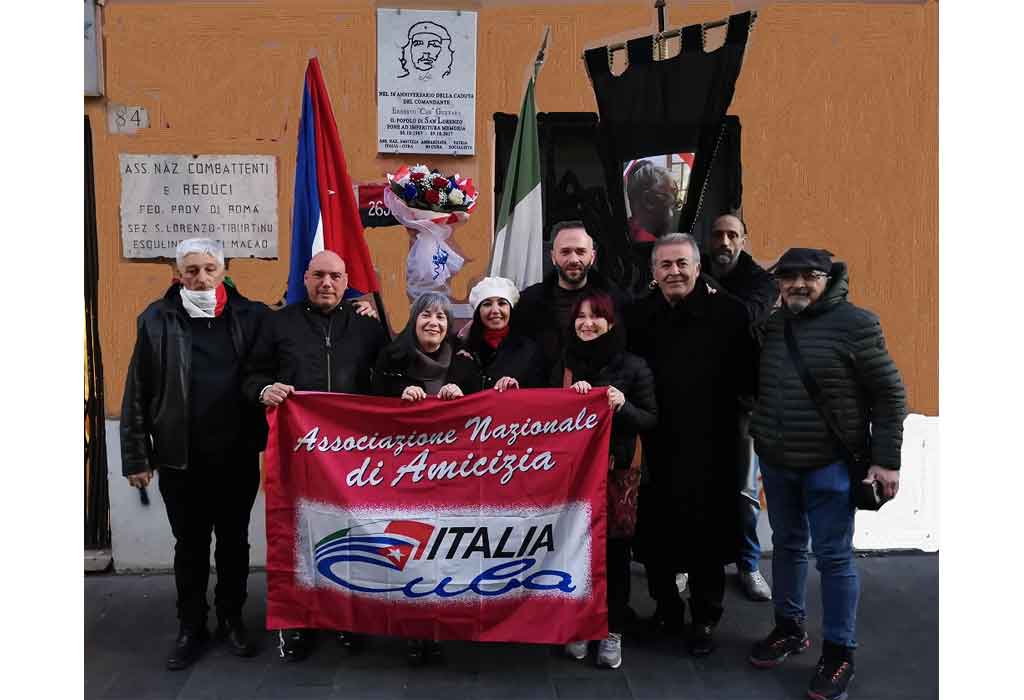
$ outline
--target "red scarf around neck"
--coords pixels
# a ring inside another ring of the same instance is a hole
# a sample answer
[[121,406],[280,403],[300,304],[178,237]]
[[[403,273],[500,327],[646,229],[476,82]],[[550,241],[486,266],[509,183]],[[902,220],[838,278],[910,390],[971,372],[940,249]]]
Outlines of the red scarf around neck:
[[496,349],[507,336],[509,332],[509,326],[507,325],[500,329],[483,328],[483,339],[492,349]]

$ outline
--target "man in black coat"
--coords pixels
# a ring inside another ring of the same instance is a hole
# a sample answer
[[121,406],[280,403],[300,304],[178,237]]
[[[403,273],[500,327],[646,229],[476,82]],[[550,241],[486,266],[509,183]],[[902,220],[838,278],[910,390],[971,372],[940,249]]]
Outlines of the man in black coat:
[[254,652],[240,614],[247,595],[249,516],[260,484],[258,456],[266,441],[266,424],[259,406],[245,401],[242,391],[242,367],[268,309],[263,304],[248,300],[224,282],[225,267],[222,243],[208,239],[186,239],[177,246],[176,260],[180,277],[161,298],[149,305],[137,320],[137,337],[125,385],[120,428],[123,472],[132,486],[146,488],[155,470],[159,470],[158,483],[175,540],[174,566],[180,631],[166,663],[169,670],[184,669],[199,657],[209,636],[206,624],[211,531],[216,531],[216,571],[215,604],[219,623],[216,635],[227,639],[234,654],[250,657]]
[[646,568],[649,588],[657,603],[654,623],[670,631],[682,629],[683,607],[675,582],[675,573],[682,571],[689,573],[691,628],[687,646],[693,655],[708,655],[714,648],[712,633],[723,612],[725,564],[736,560],[740,535],[736,500],[740,485],[736,465],[740,397],[754,393],[758,353],[743,305],[724,293],[714,293],[700,278],[699,245],[687,234],[669,234],[655,241],[652,253],[652,272],[658,288],[631,306],[627,315],[630,350],[646,360],[656,379],[659,425],[642,439],[649,481],[640,496],[635,549]]
[[[348,279],[344,261],[333,251],[323,251],[313,256],[304,275],[307,298],[289,305],[268,317],[247,364],[243,389],[248,399],[269,406],[277,406],[295,391],[320,391],[361,394],[371,394],[371,372],[380,351],[389,340],[381,324],[363,309],[343,301]],[[306,629],[279,630],[279,654],[284,661],[300,661],[307,657],[314,638]],[[342,632],[338,639],[351,651],[357,651],[363,645],[360,637]]]
[[621,315],[629,299],[617,287],[594,267],[596,252],[594,243],[581,221],[564,221],[554,224],[551,233],[552,242],[551,259],[554,269],[544,280],[523,290],[511,318],[512,329],[516,333],[524,335],[540,345],[545,365],[543,376],[559,361],[571,330],[569,315],[576,301],[588,287],[609,293],[615,303],[617,313]]
[[[702,261],[702,269],[705,275],[710,277],[718,291],[728,294],[745,306],[754,336],[760,339],[764,325],[778,298],[778,286],[773,276],[757,264],[744,249],[747,239],[746,224],[737,214],[726,213],[715,219]],[[759,570],[759,564],[761,551],[757,533],[757,524],[760,510],[757,456],[753,453],[749,430],[750,411],[753,400],[745,400],[741,408],[739,449],[737,455],[737,466],[741,480],[739,503],[742,531],[740,554],[737,563],[740,583],[747,597],[756,601],[771,600],[771,589]]]
[[[906,396],[901,377],[887,350],[878,316],[847,301],[848,279],[846,266],[821,249],[794,248],[785,252],[774,269],[780,283],[783,307],[768,320],[761,359],[759,392],[750,427],[760,459],[772,532],[775,628],[752,648],[750,662],[763,669],[780,665],[789,654],[805,651],[811,643],[804,629],[809,537],[821,579],[823,614],[823,650],[808,692],[809,697],[830,700],[847,697],[847,687],[852,677],[859,584],[853,553],[854,494],[866,485],[888,500],[898,491],[903,425],[906,414]],[[824,414],[810,391],[820,393]],[[805,384],[803,372],[812,380]]]

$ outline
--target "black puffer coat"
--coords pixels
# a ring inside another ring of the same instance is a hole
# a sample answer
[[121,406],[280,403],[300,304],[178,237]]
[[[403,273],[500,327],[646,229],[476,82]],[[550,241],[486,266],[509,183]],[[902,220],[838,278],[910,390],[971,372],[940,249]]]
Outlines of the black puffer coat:
[[378,319],[357,315],[350,303],[342,303],[325,315],[306,301],[291,304],[271,315],[267,320],[252,352],[247,367],[244,388],[247,397],[257,403],[261,391],[266,385],[278,382],[293,385],[297,390],[370,394],[370,373],[380,351],[389,341]]
[[[137,319],[137,336],[125,383],[120,426],[123,475],[127,476],[156,468],[187,469],[189,453],[189,423],[188,406],[191,377],[192,335],[190,320],[182,305],[179,284],[174,283],[163,297],[149,305]],[[235,357],[224,359],[231,364],[224,371],[242,367],[269,311],[264,304],[248,300],[229,285],[224,285],[229,300],[222,314],[227,320]],[[239,435],[217,436],[223,444],[258,453],[265,445],[267,429],[262,407],[251,403],[239,424]],[[241,400],[242,387],[237,388]]]
[[[609,448],[610,455],[614,458],[614,468],[625,470],[630,466],[636,447],[636,440],[639,433],[653,429],[657,422],[658,414],[653,376],[644,359],[627,352],[620,352],[592,377],[572,377],[573,381],[586,380],[594,387],[613,386],[624,394],[625,402],[619,410],[614,413]],[[550,386],[563,387],[564,359],[553,367]]]
[[736,463],[741,396],[755,393],[758,349],[750,333],[747,312],[738,301],[722,293],[711,293],[700,279],[691,293],[673,308],[657,289],[631,307],[627,315],[630,350],[644,358],[654,374],[659,415],[657,428],[642,437],[649,480],[640,496],[636,543],[641,559],[687,570],[688,563],[734,562],[741,541],[737,502],[740,486]]
[[869,431],[871,463],[891,469],[899,469],[903,424],[906,414],[906,395],[900,375],[887,350],[878,316],[847,301],[849,284],[846,264],[834,262],[830,281],[820,299],[795,316],[783,307],[767,323],[761,362],[758,398],[750,428],[759,457],[771,466],[802,469],[818,468],[841,459],[842,454],[806,390],[788,354],[784,333],[784,322],[790,321],[803,360],[826,396],[847,442],[856,450],[868,455]]

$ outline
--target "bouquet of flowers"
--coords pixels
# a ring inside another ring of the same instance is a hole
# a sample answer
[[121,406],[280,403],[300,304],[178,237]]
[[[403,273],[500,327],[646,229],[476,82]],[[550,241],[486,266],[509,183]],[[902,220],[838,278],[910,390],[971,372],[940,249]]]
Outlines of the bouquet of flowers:
[[416,165],[411,168],[404,166],[393,174],[388,175],[390,188],[409,208],[447,213],[470,211],[475,205],[477,194],[471,179],[463,179],[457,174],[447,177],[436,170],[432,170],[424,165]]
[[384,202],[396,219],[415,235],[407,260],[407,293],[413,298],[427,291],[449,292],[448,280],[464,265],[464,259],[446,243],[456,226],[466,222],[477,201],[477,193],[471,179],[465,179],[458,175],[446,176],[422,164],[411,167],[403,166],[388,176],[388,186],[384,190]]

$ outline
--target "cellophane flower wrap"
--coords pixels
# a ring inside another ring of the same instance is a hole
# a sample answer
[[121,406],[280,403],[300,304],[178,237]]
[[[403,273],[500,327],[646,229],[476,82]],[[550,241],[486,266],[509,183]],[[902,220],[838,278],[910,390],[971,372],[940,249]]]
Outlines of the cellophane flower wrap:
[[452,235],[455,227],[467,221],[476,203],[477,193],[471,179],[462,178],[457,174],[448,177],[422,164],[411,167],[404,166],[387,176],[389,186],[384,188],[384,202],[398,221],[404,225],[415,237],[407,259],[407,292],[413,299],[425,292],[433,291],[449,294],[449,278],[461,269],[465,260],[446,243]]

